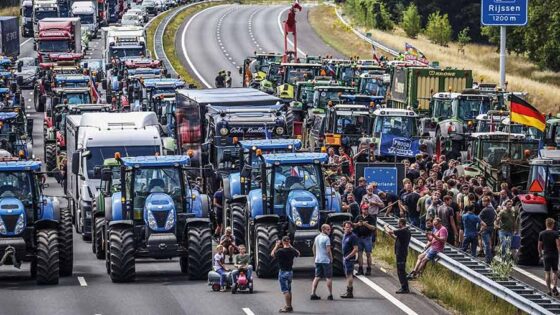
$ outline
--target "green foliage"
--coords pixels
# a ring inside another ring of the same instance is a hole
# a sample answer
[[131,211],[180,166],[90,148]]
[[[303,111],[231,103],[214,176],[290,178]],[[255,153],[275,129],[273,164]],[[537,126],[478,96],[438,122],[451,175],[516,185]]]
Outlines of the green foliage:
[[451,40],[452,35],[453,31],[451,26],[449,22],[448,15],[446,14],[441,15],[439,11],[436,11],[428,16],[428,21],[425,32],[427,37],[434,43],[442,46],[446,46]]
[[[497,253],[492,262],[490,267],[491,267],[493,278],[499,280],[506,280],[510,277],[514,267],[514,261],[512,253],[509,247],[503,255],[502,250],[502,246],[498,244],[497,249]],[[507,243],[511,245],[511,238],[507,237],[506,240]],[[497,259],[497,257],[501,257],[501,259]]]
[[470,28],[469,27],[465,27],[461,32],[459,32],[458,36],[457,41],[460,47],[461,49],[471,41],[471,37],[469,35]]
[[403,15],[401,26],[407,35],[407,36],[415,39],[421,30],[421,19],[418,10],[417,6],[412,2],[407,8]]
[[346,2],[346,10],[356,21],[359,25],[382,30],[392,30],[394,26],[391,16],[382,0],[350,0]]

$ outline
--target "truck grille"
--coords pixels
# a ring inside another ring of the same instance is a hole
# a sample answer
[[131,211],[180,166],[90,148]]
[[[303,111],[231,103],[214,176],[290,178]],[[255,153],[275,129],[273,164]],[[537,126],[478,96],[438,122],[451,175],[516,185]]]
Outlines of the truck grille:
[[6,231],[9,232],[14,232],[17,222],[19,215],[1,215],[1,217],[6,227]]
[[156,221],[158,228],[164,228],[170,211],[166,210],[164,211],[152,211],[152,213]]
[[314,208],[312,207],[302,207],[297,209],[302,220],[302,223],[305,224],[309,224],[312,216],[313,214]]

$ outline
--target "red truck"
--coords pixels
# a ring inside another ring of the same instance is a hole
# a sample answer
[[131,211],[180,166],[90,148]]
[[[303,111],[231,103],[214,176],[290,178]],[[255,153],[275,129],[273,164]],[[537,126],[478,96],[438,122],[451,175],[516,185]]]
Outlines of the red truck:
[[38,22],[38,32],[35,39],[36,43],[36,49],[38,53],[39,62],[49,62],[48,55],[54,53],[82,53],[81,40],[81,29],[80,18],[74,17],[72,18],[47,18],[43,19]]

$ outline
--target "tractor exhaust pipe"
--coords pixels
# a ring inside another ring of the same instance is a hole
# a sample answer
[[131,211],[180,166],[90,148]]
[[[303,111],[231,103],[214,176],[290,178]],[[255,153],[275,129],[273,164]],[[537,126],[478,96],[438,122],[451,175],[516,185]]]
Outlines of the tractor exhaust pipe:
[[5,250],[4,254],[1,260],[0,261],[0,266],[5,265],[13,265],[15,268],[20,269],[21,265],[21,261],[16,260],[16,250],[13,246],[8,246]]

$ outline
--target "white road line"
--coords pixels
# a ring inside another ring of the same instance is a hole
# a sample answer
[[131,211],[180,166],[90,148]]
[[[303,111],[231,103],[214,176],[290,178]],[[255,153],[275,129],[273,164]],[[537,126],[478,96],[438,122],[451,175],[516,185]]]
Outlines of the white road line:
[[[281,18],[284,12],[290,9],[290,7],[287,7],[279,13],[277,20],[280,33],[284,36],[284,30],[282,26]],[[297,49],[298,53],[304,56],[307,54],[298,47]],[[294,44],[288,36],[287,41],[293,48]]]
[[382,288],[366,277],[361,275],[355,275],[358,279],[381,295],[404,312],[409,315],[419,315],[411,309],[396,298],[394,297]]
[[85,287],[87,287],[87,283],[84,277],[78,276],[77,278],[80,284],[80,286]]
[[242,308],[243,312],[247,315],[254,315],[256,314],[249,309],[251,308]]
[[20,44],[20,47],[24,46],[26,43],[33,39],[34,38],[30,38],[24,41],[24,42]]
[[183,53],[183,54],[189,65],[189,66],[201,82],[203,84],[208,88],[212,88],[212,86],[204,79],[191,60],[188,55],[186,43],[186,33],[192,21],[200,14],[204,12],[213,8],[216,8],[217,6],[213,7],[210,7],[203,10],[195,14],[187,23],[181,35],[181,45]]

